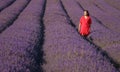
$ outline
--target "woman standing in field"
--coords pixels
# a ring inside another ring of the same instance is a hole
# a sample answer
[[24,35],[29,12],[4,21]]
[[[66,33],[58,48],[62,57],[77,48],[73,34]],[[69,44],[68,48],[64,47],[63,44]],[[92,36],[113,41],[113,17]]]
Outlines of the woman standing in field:
[[78,30],[80,34],[84,37],[86,37],[90,34],[90,30],[91,22],[92,22],[90,16],[89,17],[89,12],[86,10],[84,10],[84,17],[83,15],[80,19],[79,26]]

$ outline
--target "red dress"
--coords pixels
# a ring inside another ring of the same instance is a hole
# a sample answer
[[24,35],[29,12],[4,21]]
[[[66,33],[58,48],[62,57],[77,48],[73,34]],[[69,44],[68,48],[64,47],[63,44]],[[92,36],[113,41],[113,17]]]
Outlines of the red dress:
[[80,34],[84,36],[88,36],[90,34],[90,30],[91,20],[92,19],[88,16],[86,19],[85,16],[82,16],[80,20],[80,26],[79,24],[80,28],[79,26],[80,30]]

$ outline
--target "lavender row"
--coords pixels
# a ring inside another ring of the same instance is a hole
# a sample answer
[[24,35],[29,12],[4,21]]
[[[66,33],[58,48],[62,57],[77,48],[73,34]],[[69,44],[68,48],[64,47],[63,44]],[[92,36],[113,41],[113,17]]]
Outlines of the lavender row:
[[117,9],[120,10],[119,4],[120,6],[120,1],[118,0],[113,0],[115,1],[111,0],[105,0],[105,2]]
[[[76,1],[72,0],[71,1],[67,0],[62,0],[62,2],[64,6],[64,8],[65,8],[67,12],[70,17],[71,21],[73,21],[73,25],[74,23],[77,28],[78,28],[79,23],[81,15],[82,16],[83,16],[83,12],[84,8],[83,10],[82,8]],[[110,28],[107,28],[99,23],[97,19],[95,17],[91,16],[92,20],[91,33],[93,35],[95,35],[95,33],[100,32],[112,32],[108,29]],[[77,20],[77,22],[74,21]],[[71,6],[71,4],[72,4],[72,5]]]
[[79,22],[80,18],[83,14],[83,9],[80,9],[80,8],[76,1],[74,0],[68,1],[70,0],[61,0],[63,4],[66,11],[70,18],[69,18],[75,25],[77,29],[79,25]]
[[42,29],[41,16],[43,13],[43,9],[45,1],[43,0],[35,0],[37,1],[31,0],[30,4],[26,7],[24,11],[20,14],[19,18],[15,21],[13,25],[6,29],[0,36],[0,67],[0,71],[3,72],[41,72],[42,70],[42,68],[40,68],[41,63],[42,59],[41,55],[39,54],[42,54],[41,47],[42,33]]
[[1,0],[0,3],[0,12],[4,9],[6,8],[16,1],[17,0]]
[[[99,46],[105,51],[109,54],[109,56],[113,58],[113,59],[119,63],[120,63],[119,58],[120,58],[118,54],[119,54],[119,53],[115,51],[119,51],[120,45],[119,47],[120,39],[119,34],[117,34],[113,32],[104,26],[99,23],[99,22],[95,17],[91,16],[92,18],[91,35],[90,33],[89,37],[93,39],[89,41],[91,41],[95,44]],[[79,23],[77,23],[76,21],[75,23],[75,20],[79,20],[78,21],[79,22],[79,21],[80,16],[84,15],[81,13],[83,13],[83,9],[80,7],[79,7],[80,5],[78,4],[77,6],[77,4],[74,0],[68,1],[70,0],[62,0],[63,3],[66,10],[73,22],[76,26],[77,27]],[[110,46],[114,46],[116,47],[113,52],[112,50],[110,50],[114,48]],[[79,18],[77,17],[78,15],[79,17]]]
[[[106,27],[99,22],[100,21],[95,18],[96,17],[91,16],[92,18],[92,26],[91,33],[90,37],[92,37],[92,42],[93,42],[99,46],[102,47],[103,50],[107,52],[109,56],[113,58],[114,60],[115,61],[120,64],[119,57],[120,59],[119,55],[119,52],[115,52],[118,51],[119,51],[120,45],[119,47],[120,39],[119,34],[117,34],[111,31]],[[62,0],[66,10],[72,20],[76,26],[77,28],[78,22],[77,24],[73,21],[77,20],[77,15],[80,16],[82,15],[80,15],[81,13],[79,12],[84,12],[80,10],[84,10],[81,5],[80,5],[74,1],[70,0],[72,1]],[[78,4],[80,8],[78,8],[77,4]]]
[[[108,28],[107,27],[105,28],[95,32],[90,35],[93,39],[92,42],[93,42],[97,45],[101,47],[104,51],[106,51],[111,58],[117,63],[120,64],[120,59],[119,61],[120,55],[119,57],[119,52],[116,51],[119,51],[120,47],[119,42],[120,44],[120,39],[119,34],[118,34],[115,32],[108,30],[107,31]],[[115,10],[110,8],[110,7],[107,8],[111,10],[110,13],[117,13],[117,14],[113,16],[119,16],[119,13],[117,12],[115,12]],[[96,5],[99,5],[101,3],[105,6],[103,7],[107,7],[107,5],[106,3],[105,5],[103,1],[99,1],[99,4]],[[92,23],[95,24],[93,25],[94,27],[98,28],[100,27],[98,25],[97,27],[95,26],[94,25],[96,24],[99,22],[96,18],[97,23]],[[110,19],[111,21],[113,20],[111,19]],[[118,17],[117,19],[119,19]],[[111,15],[112,17],[112,14]]]
[[[68,14],[70,18],[70,19],[72,22],[76,27],[74,27],[78,29],[79,21],[80,21],[80,17],[83,16],[83,12],[84,8],[82,8],[82,6],[80,4],[73,0],[69,1],[70,0],[62,0],[62,2],[66,11]],[[104,29],[108,30],[107,31],[110,29],[106,29],[106,27],[98,23],[96,19],[94,18],[96,17],[91,16],[92,20],[92,27],[91,25],[92,29],[91,27],[91,32],[98,31]],[[96,26],[97,26],[97,27],[96,28]]]
[[30,1],[31,0],[17,0],[17,1],[7,8],[0,13],[0,34],[2,32],[7,28],[13,24],[13,23],[18,17],[22,11],[23,11]]
[[104,12],[106,12],[106,14],[108,14],[112,17],[120,18],[120,15],[119,10],[118,10],[107,3],[106,4],[105,0],[98,1],[94,0],[90,0],[92,3],[93,1],[93,5],[94,4]]
[[81,6],[85,9],[89,10],[90,14],[98,19],[101,23],[102,24],[111,29],[111,30],[117,32],[115,33],[120,33],[119,30],[120,32],[119,23],[119,18],[118,17],[114,17],[109,14],[108,14],[100,9],[89,0],[90,1],[86,1],[76,0],[80,5],[81,3]]
[[47,72],[117,72],[115,68],[113,66],[109,61],[109,60],[102,56],[100,52],[96,51],[95,47],[86,41],[82,39],[82,38],[71,25],[70,26],[68,22],[67,16],[64,11],[63,11],[61,2],[58,0],[51,0],[53,1],[48,0],[47,2],[45,15],[44,19],[45,31],[45,41],[43,46],[44,48],[45,55],[44,57],[47,63],[43,65],[44,70]]
[[[119,49],[120,48],[118,44],[120,43],[120,39],[119,34],[118,34],[115,32],[108,30],[107,29],[109,29],[109,28],[105,26],[107,28],[105,29],[106,28],[103,29],[102,27],[100,30],[96,30],[94,29],[93,33],[91,35],[92,39],[93,37],[92,41],[99,46],[104,50],[116,61],[120,64],[119,58],[120,58],[118,54],[117,52],[116,54],[117,49],[118,51]],[[96,22],[92,23],[94,25],[91,25],[95,28],[99,28],[100,27],[95,25],[99,24],[104,25],[102,23],[103,21],[101,22],[99,21],[100,20],[95,17],[94,18]],[[118,47],[116,48],[115,49],[115,50],[111,52],[110,47],[112,50],[113,47],[111,46],[115,46],[114,45]],[[98,14],[99,16],[99,13],[95,13],[93,14]],[[109,21],[112,21],[112,19],[109,19]],[[111,23],[113,27],[115,25]],[[90,8],[89,6],[88,9]],[[109,46],[109,50],[108,48]],[[92,15],[92,12],[91,13]]]
[[[92,20],[92,24],[91,28],[92,26],[91,31],[91,36],[92,34],[93,38],[103,38],[105,39],[100,39],[103,41],[107,39],[112,39],[107,42],[109,45],[109,42],[118,41],[119,41],[120,38],[117,36],[120,34],[116,34],[116,33],[112,31],[108,28],[100,23],[98,19],[95,18],[97,17],[91,16]],[[79,24],[79,20],[80,18],[83,14],[81,13],[83,13],[83,9],[81,7],[77,7],[81,5],[78,4],[77,6],[77,3],[73,0],[71,0],[69,3],[69,0],[64,0],[66,1],[62,0],[64,6],[68,14],[75,25],[77,28]],[[78,20],[78,22],[75,22],[75,20]],[[97,34],[98,34],[100,35],[94,36]],[[103,33],[101,34],[99,33]],[[93,39],[95,40],[97,39]],[[80,17],[77,17],[78,16]]]

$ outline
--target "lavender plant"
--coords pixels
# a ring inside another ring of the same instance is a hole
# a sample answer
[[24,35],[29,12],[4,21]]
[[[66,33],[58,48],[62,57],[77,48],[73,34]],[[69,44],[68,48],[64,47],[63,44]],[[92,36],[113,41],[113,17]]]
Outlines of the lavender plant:
[[37,1],[31,0],[30,4],[26,7],[26,9],[20,14],[19,18],[15,21],[13,25],[6,29],[0,36],[0,65],[1,63],[0,70],[2,72],[41,72],[42,70],[43,69],[39,66],[42,64],[40,60],[42,60],[42,58],[40,54],[42,54],[42,48],[41,43],[42,39],[42,24],[41,20],[42,20],[41,16],[43,13],[43,9],[45,1],[43,0],[35,0]]
[[2,11],[0,14],[0,32],[2,32],[11,25],[13,24],[13,23],[18,17],[22,11],[23,11],[30,1],[31,0],[16,0],[18,1],[14,1],[16,2],[14,3],[10,6]]

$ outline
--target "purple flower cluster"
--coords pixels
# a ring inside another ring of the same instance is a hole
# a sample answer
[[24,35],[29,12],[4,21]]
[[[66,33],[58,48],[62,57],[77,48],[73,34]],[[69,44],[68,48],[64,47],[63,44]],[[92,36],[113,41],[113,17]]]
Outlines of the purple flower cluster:
[[0,32],[2,32],[11,25],[12,25],[14,21],[18,18],[19,15],[24,9],[30,1],[31,0],[18,0],[16,1],[10,6],[3,10],[0,14]]
[[[84,40],[68,22],[67,16],[65,12],[62,7],[63,7],[60,1],[58,0],[48,0],[46,5],[46,9],[44,18],[45,32],[45,41],[43,46],[44,48],[45,55],[44,57],[47,62],[47,63],[43,65],[44,70],[47,72],[117,72],[113,65],[112,65],[108,59],[101,54],[101,52],[97,51],[95,46]],[[69,0],[68,2],[70,2]]]
[[[31,0],[31,2],[29,4],[14,23],[2,33],[0,35],[0,72],[40,72],[42,71],[40,67],[40,61],[38,61],[40,57],[37,55],[41,53],[38,53],[40,49],[40,47],[39,47],[41,42],[40,42],[42,34],[41,29],[42,29],[41,16],[43,13],[43,8],[45,1],[43,0]],[[20,6],[27,3],[29,1],[27,0],[17,0],[18,3],[15,4],[18,6],[16,6],[18,10],[19,6]]]

